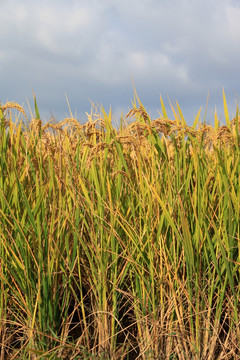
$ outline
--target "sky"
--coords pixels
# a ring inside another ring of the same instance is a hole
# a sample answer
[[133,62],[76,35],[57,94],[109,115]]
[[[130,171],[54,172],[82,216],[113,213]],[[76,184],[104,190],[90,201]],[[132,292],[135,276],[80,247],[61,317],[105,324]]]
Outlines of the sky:
[[170,104],[175,106],[177,101],[188,124],[192,124],[201,106],[201,120],[204,120],[206,106],[208,101],[206,121],[213,122],[215,106],[221,122],[225,124],[222,89],[225,91],[230,117],[234,117],[236,112],[236,102],[240,105],[240,2],[236,0],[75,0],[0,0],[0,103],[4,104],[9,101],[14,101],[22,105],[28,114],[29,108],[34,109],[33,92],[35,92],[41,117],[46,122],[53,116],[58,121],[70,116],[69,103],[72,114],[83,124],[87,118],[86,113],[94,112],[94,106],[103,106],[108,113],[110,106],[116,119],[125,114],[131,109],[134,98],[134,89],[152,119],[158,118],[161,111],[160,95],[162,96],[169,118],[174,119]]

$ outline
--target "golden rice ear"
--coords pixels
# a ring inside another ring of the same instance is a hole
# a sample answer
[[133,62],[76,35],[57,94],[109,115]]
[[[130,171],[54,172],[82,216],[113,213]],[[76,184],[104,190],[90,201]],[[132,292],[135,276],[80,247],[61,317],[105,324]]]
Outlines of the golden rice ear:
[[125,120],[136,115],[138,115],[138,116],[143,118],[143,120],[147,123],[149,123],[150,118],[149,117],[146,111],[142,105],[141,105],[137,108],[138,107],[134,107],[126,114],[125,119]]
[[23,108],[23,107],[18,104],[19,103],[13,102],[7,102],[5,105],[1,106],[3,112],[9,109],[14,109],[22,113],[27,120],[27,117]]
[[30,124],[30,129],[34,132],[32,133],[40,134],[40,133],[42,129],[42,121],[39,119],[32,119],[32,120]]

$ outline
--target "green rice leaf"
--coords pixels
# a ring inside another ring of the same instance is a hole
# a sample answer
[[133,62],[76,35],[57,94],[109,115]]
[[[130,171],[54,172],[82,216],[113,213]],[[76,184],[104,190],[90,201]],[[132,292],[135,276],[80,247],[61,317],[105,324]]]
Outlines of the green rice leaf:
[[160,99],[162,110],[163,116],[164,118],[168,118],[166,109],[161,95],[160,94]]
[[198,124],[201,111],[202,107],[201,107],[198,112],[197,117],[196,115],[195,119],[193,123],[193,126],[192,126],[194,130]]
[[223,99],[224,111],[226,122],[226,124],[229,130],[231,130],[231,128],[229,116],[227,104],[225,93],[223,88]]
[[40,114],[38,108],[36,97],[34,91],[33,93],[34,103],[35,109],[36,119],[40,120]]

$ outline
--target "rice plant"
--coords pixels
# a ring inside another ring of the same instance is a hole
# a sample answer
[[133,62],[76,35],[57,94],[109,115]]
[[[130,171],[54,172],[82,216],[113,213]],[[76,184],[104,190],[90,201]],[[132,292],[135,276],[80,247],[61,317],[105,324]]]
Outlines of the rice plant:
[[200,111],[192,126],[188,126],[178,104],[172,108],[174,118],[170,119],[161,98],[162,113],[158,119],[152,120],[137,96],[132,107],[117,129],[113,127],[113,116],[102,108],[88,114],[88,121],[82,125],[72,116],[57,123],[51,122],[43,124],[35,97],[35,117],[28,121],[22,107],[15,103],[0,104],[0,355],[0,359],[113,359],[117,360],[138,359],[177,359],[236,359],[240,357],[239,305],[240,193],[240,142],[238,108],[235,118],[230,121],[224,91],[223,96],[226,125],[221,125],[216,112],[213,126],[200,123]]

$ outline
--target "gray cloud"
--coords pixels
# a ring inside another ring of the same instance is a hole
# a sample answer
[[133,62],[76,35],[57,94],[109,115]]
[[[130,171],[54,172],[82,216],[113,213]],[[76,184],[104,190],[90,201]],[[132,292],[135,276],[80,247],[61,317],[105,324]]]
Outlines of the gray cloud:
[[224,86],[231,111],[235,111],[234,90],[238,96],[240,90],[239,79],[240,71],[238,61],[240,54],[239,40],[240,36],[240,6],[237,1],[223,0],[184,0],[160,1],[153,0],[131,1],[103,0],[73,1],[53,0],[51,1],[10,0],[0,3],[2,17],[0,25],[1,36],[0,59],[0,101],[14,100],[26,104],[26,98],[32,101],[32,89],[34,89],[44,116],[49,119],[51,110],[60,120],[69,111],[64,94],[67,94],[73,111],[82,117],[85,111],[89,112],[91,107],[89,99],[101,103],[108,109],[111,104],[117,114],[130,108],[133,95],[133,80],[140,99],[155,118],[160,105],[159,97],[161,93],[167,105],[169,96],[173,102],[176,98],[190,123],[201,105],[205,106],[208,90],[210,94],[209,108],[211,117],[216,103],[220,114],[222,110],[221,90]]

